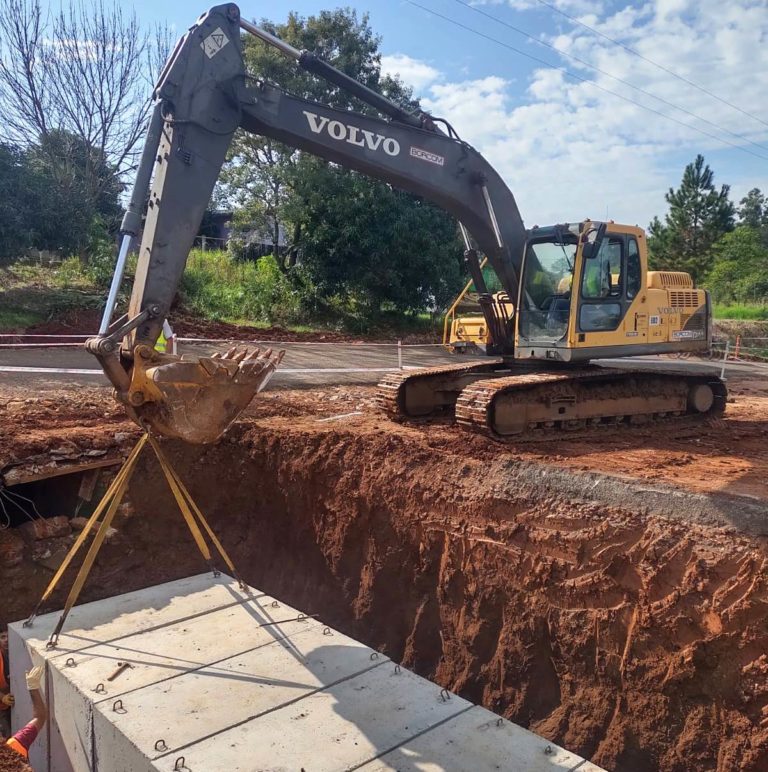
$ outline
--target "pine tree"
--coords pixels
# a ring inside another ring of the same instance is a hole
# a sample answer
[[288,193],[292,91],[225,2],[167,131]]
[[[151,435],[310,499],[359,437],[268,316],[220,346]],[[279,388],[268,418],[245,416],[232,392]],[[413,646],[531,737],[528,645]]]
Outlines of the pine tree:
[[656,217],[649,226],[649,249],[652,268],[685,271],[691,274],[695,282],[699,282],[711,269],[715,257],[711,247],[724,234],[734,228],[735,209],[729,198],[730,185],[722,185],[718,191],[714,184],[714,174],[700,153],[694,161],[686,166],[680,186],[677,190],[670,188],[664,198],[670,206],[663,223]]

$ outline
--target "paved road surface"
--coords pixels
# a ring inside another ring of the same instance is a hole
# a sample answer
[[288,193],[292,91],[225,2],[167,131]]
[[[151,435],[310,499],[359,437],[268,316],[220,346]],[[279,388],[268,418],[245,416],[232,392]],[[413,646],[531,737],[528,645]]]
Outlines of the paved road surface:
[[[270,387],[301,388],[332,384],[376,384],[388,369],[398,369],[398,348],[396,344],[314,344],[280,343],[273,346],[277,349],[286,349],[286,354],[280,369],[270,383]],[[0,394],[4,383],[20,385],[26,384],[33,388],[56,388],[65,383],[96,385],[107,382],[93,357],[78,346],[69,348],[0,348]],[[404,367],[426,367],[467,361],[448,352],[441,346],[403,346],[402,358]],[[2,366],[79,369],[94,370],[91,374],[77,373],[73,374],[2,372]],[[180,353],[203,355],[225,350],[227,346],[212,344],[180,344]],[[289,372],[293,370],[316,370],[320,369],[365,369],[369,372],[327,372],[321,373]]]
[[[333,384],[376,384],[387,369],[398,368],[398,350],[396,344],[325,344],[281,343],[274,346],[287,350],[282,367],[270,383],[271,388],[303,388]],[[94,358],[78,346],[70,348],[28,348],[0,349],[0,396],[3,384],[24,385],[36,390],[58,388],[65,384],[99,385],[107,383]],[[476,358],[453,355],[440,346],[403,346],[403,366],[408,367],[422,367],[470,362]],[[605,365],[644,368],[680,369],[685,368],[706,369],[720,374],[721,363],[650,357],[641,357],[628,360],[604,360]],[[768,365],[748,363],[727,363],[727,377],[768,377]],[[20,367],[61,368],[94,371],[87,373],[59,373],[3,372],[3,366]],[[179,352],[201,355],[227,348],[217,344],[182,344]],[[297,370],[336,370],[340,369],[368,369],[368,372],[290,372]]]

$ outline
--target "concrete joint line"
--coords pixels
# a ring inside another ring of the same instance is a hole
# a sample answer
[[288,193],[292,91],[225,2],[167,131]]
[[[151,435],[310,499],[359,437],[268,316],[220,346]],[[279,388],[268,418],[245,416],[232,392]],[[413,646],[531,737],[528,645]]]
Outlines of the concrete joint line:
[[162,629],[193,620],[200,617],[223,610],[241,605],[251,600],[262,597],[273,597],[263,594],[258,596],[245,598],[241,600],[219,606],[170,621],[153,626],[134,632],[125,634],[109,639],[102,641],[94,641],[89,645],[79,649],[73,650],[63,650],[48,658],[48,662],[58,659],[63,656],[69,656],[86,652],[98,646],[107,645],[136,636]]
[[436,729],[441,726],[476,707],[473,703],[456,712],[398,744],[386,749],[372,758],[362,763],[349,768],[345,772],[352,772],[363,767],[397,749]]
[[169,750],[152,758],[153,762],[197,745],[222,733],[244,725],[254,720],[290,706],[313,695],[330,689],[342,683],[367,673],[385,664],[391,664],[391,660],[387,658],[360,671],[353,673],[317,688],[306,692],[295,698],[261,712],[248,717],[229,726],[224,730],[215,732],[198,738],[193,741]]
[[[277,643],[284,643],[302,635],[312,631],[312,627],[306,629],[297,631],[291,635],[290,633],[283,636],[244,650],[240,651],[217,660],[202,664],[196,667],[185,669],[163,678],[153,681],[151,685],[166,683],[179,677],[215,666],[230,659],[233,659]],[[93,704],[101,704],[110,702],[119,697],[123,697],[131,694],[135,692],[144,690],[149,685],[145,684],[122,692],[117,692],[100,700],[94,700]]]

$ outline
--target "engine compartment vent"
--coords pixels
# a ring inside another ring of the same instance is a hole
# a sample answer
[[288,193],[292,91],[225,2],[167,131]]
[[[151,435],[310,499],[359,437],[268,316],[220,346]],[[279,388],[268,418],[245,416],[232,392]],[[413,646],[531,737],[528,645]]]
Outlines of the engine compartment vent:
[[687,273],[683,272],[665,271],[651,271],[648,275],[648,283],[650,288],[661,289],[693,289],[693,282],[691,276]]
[[695,291],[670,291],[670,305],[677,308],[682,307],[697,307],[701,304],[699,300],[699,292]]

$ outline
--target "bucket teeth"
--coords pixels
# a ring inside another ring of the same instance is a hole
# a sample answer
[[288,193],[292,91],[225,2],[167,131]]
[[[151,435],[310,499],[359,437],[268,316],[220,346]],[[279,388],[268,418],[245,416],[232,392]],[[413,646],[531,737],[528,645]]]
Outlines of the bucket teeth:
[[282,360],[284,352],[236,347],[224,353],[206,357],[181,359],[160,354],[145,372],[148,388],[144,391],[152,397],[133,409],[139,420],[161,436],[181,439],[194,444],[210,443],[219,438],[248,405],[256,394],[264,388]]

